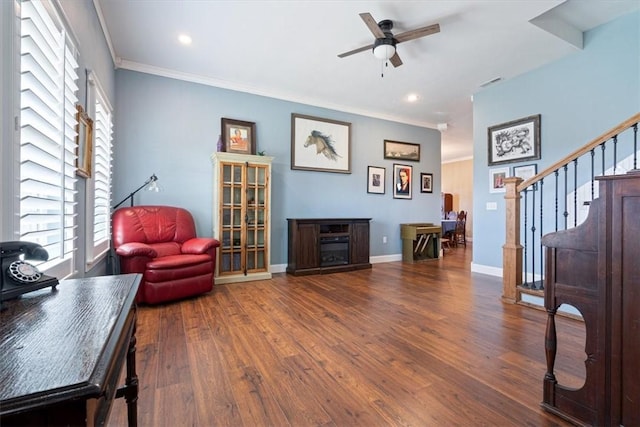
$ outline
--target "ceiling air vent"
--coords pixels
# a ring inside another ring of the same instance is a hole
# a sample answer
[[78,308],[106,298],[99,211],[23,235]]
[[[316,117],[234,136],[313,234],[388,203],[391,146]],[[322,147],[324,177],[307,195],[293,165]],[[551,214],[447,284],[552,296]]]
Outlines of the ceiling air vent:
[[500,81],[504,79],[501,77],[496,77],[480,85],[481,88],[483,88],[495,83],[499,82]]

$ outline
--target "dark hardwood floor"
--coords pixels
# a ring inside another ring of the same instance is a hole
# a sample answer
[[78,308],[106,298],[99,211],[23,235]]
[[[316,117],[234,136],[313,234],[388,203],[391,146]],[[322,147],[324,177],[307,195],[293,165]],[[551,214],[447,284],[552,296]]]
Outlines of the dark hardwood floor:
[[[216,286],[209,295],[156,307],[140,307],[138,325],[137,367],[140,383],[138,418],[140,426],[563,426],[568,424],[540,408],[545,370],[544,339],[546,313],[526,307],[501,303],[501,279],[470,272],[471,246],[448,250],[443,259],[412,264],[397,262],[374,264],[371,270],[303,277],[276,274],[272,280]],[[568,382],[579,384],[582,373],[579,347],[583,325],[574,320],[560,319],[559,334],[576,346],[561,353],[556,366]],[[126,407],[121,398],[113,405],[110,426],[126,425]]]

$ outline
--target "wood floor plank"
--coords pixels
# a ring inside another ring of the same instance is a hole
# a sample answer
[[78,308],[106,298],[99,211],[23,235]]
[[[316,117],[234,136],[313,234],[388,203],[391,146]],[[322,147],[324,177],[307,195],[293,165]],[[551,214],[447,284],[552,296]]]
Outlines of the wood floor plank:
[[155,390],[154,403],[154,426],[161,427],[187,426],[208,425],[198,419],[198,413],[194,410],[195,404],[193,390],[190,383],[178,383],[160,387]]
[[240,425],[242,421],[229,376],[229,372],[221,360],[221,352],[211,337],[211,340],[199,340],[191,342],[188,346],[189,364],[191,371],[192,385],[194,393],[195,408],[201,425],[216,425],[229,426]]
[[285,362],[293,374],[297,376],[304,388],[311,391],[315,395],[315,399],[321,407],[325,410],[337,426],[374,426],[382,422],[368,406],[366,402],[354,394],[350,388],[344,386],[335,377],[328,375],[322,366],[311,359],[308,355],[303,353],[299,355],[285,358]]
[[168,304],[162,307],[157,307],[160,319],[158,346],[158,358],[157,387],[161,388],[190,381],[190,374],[188,357],[186,349],[187,338],[185,332],[183,321],[181,306],[180,304]]
[[[501,303],[501,279],[470,272],[472,245],[449,250],[444,259],[418,263],[391,262],[373,265],[372,269],[326,275],[302,276],[275,274],[272,280],[220,285],[204,296],[155,307],[140,307],[138,327],[139,419],[140,426],[176,425],[211,426],[449,426],[568,426],[565,422],[541,409],[542,379],[545,373],[544,332],[547,315],[544,311]],[[556,365],[558,373],[575,382],[580,380],[581,368],[574,366],[584,358],[581,322],[562,318],[562,331],[568,344]],[[118,426],[126,424],[126,404],[115,402],[109,425]]]
[[[228,316],[219,318],[222,327],[226,329],[225,340],[216,340],[216,346],[221,355],[222,364],[228,375],[232,385],[232,392],[244,425],[249,426],[286,426],[290,425],[289,421],[268,387],[264,386],[260,372],[254,368],[254,357],[260,356],[254,353],[253,342],[255,337],[251,334],[244,336],[239,332],[243,330],[250,331],[247,327],[251,325],[251,320],[231,294],[230,289],[222,288],[217,294],[218,307]],[[210,309],[215,310],[216,306]]]
[[196,298],[191,298],[182,302],[180,305],[182,321],[186,336],[186,340],[188,343],[199,340],[208,340],[211,338],[210,323],[202,321],[203,315],[202,299]]

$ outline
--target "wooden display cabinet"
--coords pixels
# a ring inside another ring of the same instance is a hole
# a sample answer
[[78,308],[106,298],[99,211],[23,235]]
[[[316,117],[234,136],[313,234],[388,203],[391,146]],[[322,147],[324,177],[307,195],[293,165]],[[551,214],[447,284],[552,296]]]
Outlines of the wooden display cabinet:
[[267,279],[271,278],[270,265],[270,181],[272,157],[221,152],[217,152],[212,155],[214,170],[213,221],[214,235],[221,243],[217,257],[216,280],[219,284]]
[[369,218],[347,218],[345,219],[288,219],[288,261],[287,272],[295,275],[318,274],[352,270],[366,268],[371,268],[369,257]]

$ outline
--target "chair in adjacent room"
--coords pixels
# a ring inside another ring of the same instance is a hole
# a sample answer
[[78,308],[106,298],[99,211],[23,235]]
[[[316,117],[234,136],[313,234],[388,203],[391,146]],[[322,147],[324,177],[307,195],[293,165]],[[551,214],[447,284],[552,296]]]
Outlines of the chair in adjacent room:
[[446,253],[445,249],[450,250],[451,248],[451,241],[450,239],[446,237],[442,237],[440,240],[443,258]]
[[217,239],[197,237],[193,217],[188,211],[182,208],[166,206],[136,206],[121,208],[115,211],[112,219],[114,248],[120,262],[120,273],[137,273],[144,274],[135,300],[140,303],[155,304],[184,298],[208,292],[213,289],[216,258],[216,249],[221,245]]
[[462,209],[458,214],[455,229],[453,233],[453,241],[456,246],[460,244],[466,247],[466,214]]

